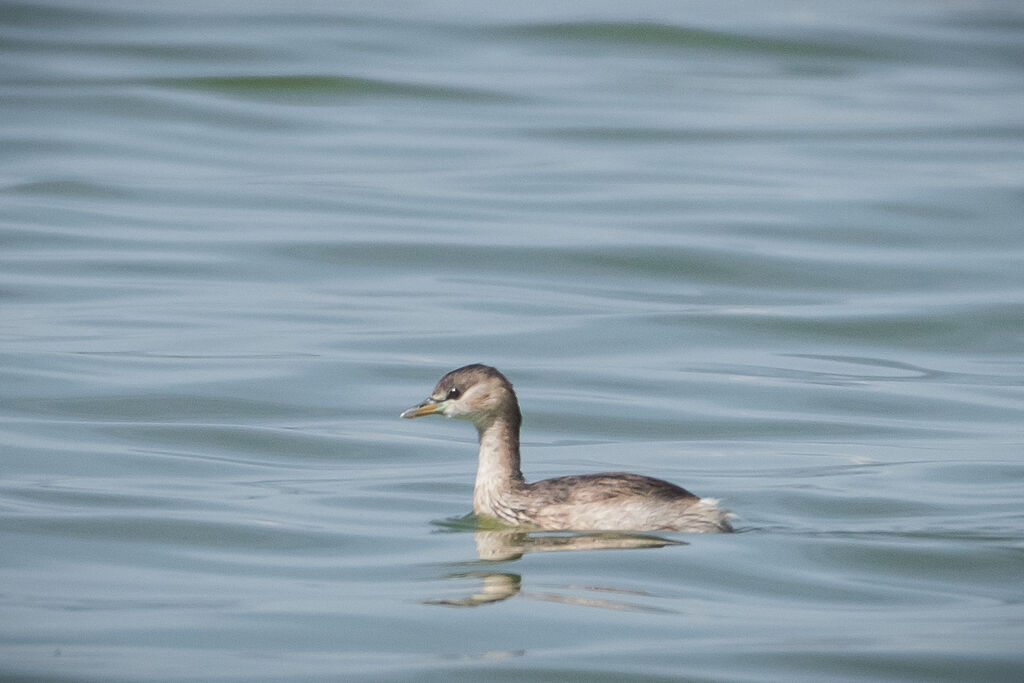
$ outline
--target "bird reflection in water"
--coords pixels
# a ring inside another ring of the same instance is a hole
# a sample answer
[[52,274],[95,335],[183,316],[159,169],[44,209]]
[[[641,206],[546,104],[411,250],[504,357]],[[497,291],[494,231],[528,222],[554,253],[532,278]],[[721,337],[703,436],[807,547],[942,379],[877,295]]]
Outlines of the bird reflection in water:
[[[474,534],[479,561],[470,564],[477,566],[483,564],[514,561],[522,558],[526,553],[580,550],[633,549],[648,549],[687,544],[682,541],[668,539],[649,534],[617,532],[573,533],[530,532],[513,528],[501,529],[477,529]],[[528,599],[628,611],[667,612],[662,609],[640,604],[604,598],[547,592],[543,593],[522,592],[522,575],[512,572],[476,569],[448,574],[445,578],[462,580],[471,579],[481,581],[480,590],[464,598],[423,600],[425,604],[455,607],[474,607],[503,601],[515,596]],[[650,597],[646,592],[602,586],[564,586],[565,591],[626,595]]]

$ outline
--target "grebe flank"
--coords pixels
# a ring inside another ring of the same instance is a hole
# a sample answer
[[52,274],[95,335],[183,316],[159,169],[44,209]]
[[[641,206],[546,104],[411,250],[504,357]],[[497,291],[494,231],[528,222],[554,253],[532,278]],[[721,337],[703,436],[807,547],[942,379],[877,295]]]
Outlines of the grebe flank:
[[728,513],[717,507],[716,501],[697,497],[685,489],[663,480],[631,473],[607,473],[561,477],[526,483],[520,468],[519,438],[521,414],[512,384],[496,368],[475,364],[453,370],[440,379],[429,398],[400,414],[404,419],[436,414],[472,421],[479,433],[479,459],[473,499],[474,514],[490,516],[514,525],[522,525],[541,530],[576,530],[631,531],[662,530],[700,532],[732,532]]

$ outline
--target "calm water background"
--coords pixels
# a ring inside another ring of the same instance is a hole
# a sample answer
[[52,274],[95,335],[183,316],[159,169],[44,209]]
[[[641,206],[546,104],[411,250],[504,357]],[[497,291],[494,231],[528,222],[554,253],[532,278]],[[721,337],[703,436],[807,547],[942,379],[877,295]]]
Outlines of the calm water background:
[[[95,680],[274,679],[541,680],[1021,680],[1024,669],[1024,11],[1017,2],[637,2],[537,3],[3,2],[0,24],[0,676]],[[735,510],[738,535],[666,535],[646,549],[572,549],[597,539],[479,533],[469,513],[476,450],[471,426],[439,420],[399,421],[398,412],[425,397],[441,373],[471,361],[498,365],[516,384],[525,412],[524,465],[528,478],[628,468],[679,482]]]

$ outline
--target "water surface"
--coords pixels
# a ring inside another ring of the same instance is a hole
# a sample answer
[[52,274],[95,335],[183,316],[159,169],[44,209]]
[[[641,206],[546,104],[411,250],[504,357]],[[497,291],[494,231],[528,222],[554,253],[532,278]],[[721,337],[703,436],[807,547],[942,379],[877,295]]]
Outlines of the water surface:
[[[7,678],[95,680],[281,680],[339,678],[403,680],[1018,680],[1024,673],[1024,511],[1024,231],[1024,14],[1013,2],[781,3],[767,13],[760,3],[361,4],[52,2],[7,3],[0,16],[0,471],[0,671]],[[625,469],[673,480],[736,511],[737,535],[525,535],[479,527],[470,513],[476,436],[466,423],[398,420],[447,370],[474,361],[498,366],[515,382],[524,413],[524,468],[528,478]]]

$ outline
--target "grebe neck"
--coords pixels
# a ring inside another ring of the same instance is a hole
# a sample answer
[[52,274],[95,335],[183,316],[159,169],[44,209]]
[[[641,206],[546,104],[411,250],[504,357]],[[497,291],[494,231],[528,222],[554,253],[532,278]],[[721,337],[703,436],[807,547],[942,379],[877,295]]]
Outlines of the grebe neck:
[[479,457],[478,468],[474,490],[474,511],[487,513],[491,508],[491,502],[501,497],[501,493],[509,491],[526,483],[520,468],[519,423],[499,416],[489,421],[477,424],[479,436]]

